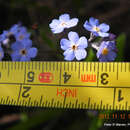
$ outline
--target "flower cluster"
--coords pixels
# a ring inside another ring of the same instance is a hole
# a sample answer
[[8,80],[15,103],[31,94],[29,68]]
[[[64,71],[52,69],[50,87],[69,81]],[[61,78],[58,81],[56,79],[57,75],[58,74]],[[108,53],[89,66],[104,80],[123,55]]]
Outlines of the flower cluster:
[[[115,35],[107,32],[110,30],[110,26],[105,23],[99,23],[99,20],[92,17],[90,17],[90,19],[85,21],[84,25],[83,26],[86,30],[90,32],[90,36],[88,39],[84,36],[79,37],[78,33],[76,32],[70,31],[68,34],[68,39],[64,38],[60,40],[61,49],[64,50],[64,54],[63,52],[64,58],[65,60],[70,61],[74,60],[76,58],[77,60],[81,60],[86,58],[87,57],[87,53],[86,48],[92,47],[92,48],[96,49],[97,52],[96,55],[100,62],[101,61],[114,61],[117,55],[117,50],[116,46]],[[77,25],[79,20],[77,19],[79,18],[72,18],[71,20],[69,14],[62,14],[63,15],[59,16],[59,19],[54,19],[49,25],[49,26],[54,34],[63,32],[64,30],[65,29],[73,27]],[[96,37],[99,37],[99,40],[94,40],[98,38]]]
[[37,48],[32,47],[32,40],[30,38],[30,34],[24,26],[21,26],[21,24],[16,24],[12,26],[9,30],[3,31],[3,32],[0,36],[0,60],[2,60],[3,59],[5,54],[11,55],[10,56],[13,62],[14,61],[30,61],[32,57],[33,58],[36,57],[37,53]]

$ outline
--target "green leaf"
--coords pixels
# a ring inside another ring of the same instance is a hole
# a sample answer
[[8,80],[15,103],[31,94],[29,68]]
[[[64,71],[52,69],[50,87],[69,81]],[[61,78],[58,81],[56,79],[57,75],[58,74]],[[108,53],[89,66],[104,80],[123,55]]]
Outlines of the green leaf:
[[116,61],[124,61],[124,49],[126,42],[126,36],[123,32],[117,39],[116,42],[117,40],[117,49],[118,49]]
[[[99,130],[99,127],[100,129],[103,124],[104,120],[100,119],[97,118],[99,117],[94,117],[96,118],[93,118],[90,124],[89,129],[90,130]],[[100,126],[99,124],[100,122]]]
[[88,52],[88,55],[85,61],[95,61],[93,60],[97,57],[96,56],[92,48],[90,48]]

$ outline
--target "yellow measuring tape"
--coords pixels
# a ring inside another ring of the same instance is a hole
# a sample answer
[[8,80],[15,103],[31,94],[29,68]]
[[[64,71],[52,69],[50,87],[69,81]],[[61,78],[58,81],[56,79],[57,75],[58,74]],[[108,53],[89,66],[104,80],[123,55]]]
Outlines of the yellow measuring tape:
[[40,107],[63,108],[69,108],[90,109],[96,109],[100,110],[104,109],[109,110],[130,110],[130,63],[118,62],[0,62],[0,104],[9,105],[33,107]]

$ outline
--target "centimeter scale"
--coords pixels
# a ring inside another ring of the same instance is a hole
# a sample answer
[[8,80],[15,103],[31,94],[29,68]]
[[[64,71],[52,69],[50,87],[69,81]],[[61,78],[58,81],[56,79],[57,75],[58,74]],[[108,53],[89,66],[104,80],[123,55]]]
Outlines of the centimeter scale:
[[106,110],[130,110],[130,63],[118,62],[0,62],[0,104],[7,105],[21,106],[32,107],[38,107],[59,108],[69,108]]

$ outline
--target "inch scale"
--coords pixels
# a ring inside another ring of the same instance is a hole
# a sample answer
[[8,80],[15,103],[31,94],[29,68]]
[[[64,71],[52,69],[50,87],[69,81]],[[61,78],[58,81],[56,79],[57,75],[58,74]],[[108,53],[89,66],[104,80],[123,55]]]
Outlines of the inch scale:
[[130,63],[128,62],[0,62],[0,104],[3,105],[26,106],[27,107],[39,107],[58,108],[91,109],[96,110],[130,110]]

